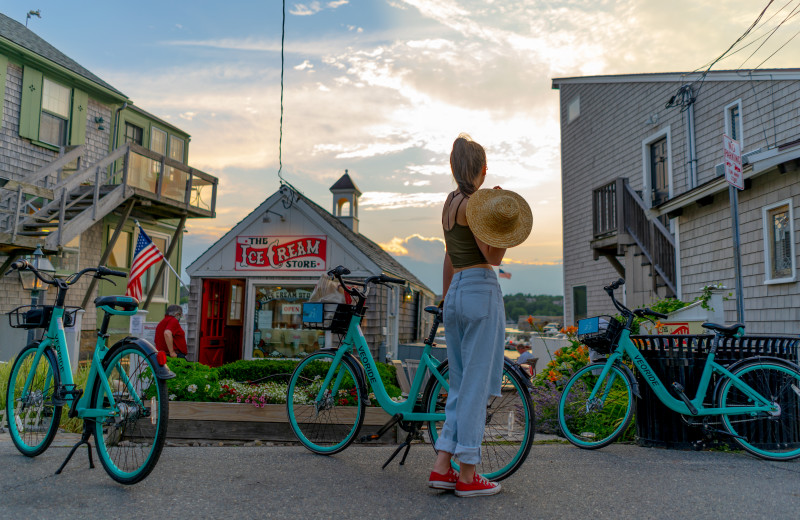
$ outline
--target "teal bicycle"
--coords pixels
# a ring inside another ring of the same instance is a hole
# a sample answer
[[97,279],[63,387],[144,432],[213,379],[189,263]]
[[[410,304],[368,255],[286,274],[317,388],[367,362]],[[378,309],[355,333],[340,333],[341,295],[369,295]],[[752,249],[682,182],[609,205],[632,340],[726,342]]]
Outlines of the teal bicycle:
[[[695,398],[689,399],[680,383],[672,382],[672,395],[630,339],[630,333],[634,318],[666,318],[666,316],[646,308],[631,311],[615,299],[613,291],[625,283],[621,279],[604,288],[625,321],[624,325],[612,317],[596,317],[578,321],[578,336],[587,346],[608,357],[578,370],[565,384],[558,408],[558,421],[564,436],[573,444],[581,448],[594,449],[607,446],[626,431],[634,414],[634,396],[639,396],[638,385],[628,364],[638,369],[657,398],[668,408],[682,415],[690,425],[702,427],[707,433],[721,434],[731,438],[747,452],[768,460],[783,461],[800,457],[800,366],[778,357],[758,356],[743,359],[725,367],[713,361],[721,339],[743,335],[744,325],[736,324],[728,327],[710,323],[702,325],[716,333],[704,364]],[[723,430],[709,420],[713,416],[719,416]],[[712,394],[707,400],[713,376],[717,376]]]
[[9,272],[31,270],[42,282],[57,287],[56,304],[18,307],[8,314],[12,327],[27,329],[47,328],[43,338],[24,347],[13,364],[5,398],[8,427],[13,444],[25,456],[34,457],[46,451],[57,433],[64,406],[70,406],[68,417],[84,419],[83,437],[71,450],[56,474],[60,474],[80,445],[87,445],[90,468],[94,466],[89,438],[94,435],[96,448],[102,465],[112,479],[123,484],[133,484],[145,478],[155,467],[165,442],[168,416],[168,402],[166,380],[176,376],[167,367],[165,353],[159,352],[146,340],[128,337],[107,348],[109,320],[112,315],[132,316],[138,310],[138,300],[124,296],[106,296],[95,299],[95,305],[105,313],[99,331],[85,389],[77,388],[72,375],[64,328],[73,324],[77,308],[64,306],[67,292],[85,273],[94,273],[94,277],[115,283],[105,276],[127,277],[126,273],[102,267],[87,268],[64,279],[44,275],[24,259],[13,263]]
[[[360,437],[361,442],[374,441],[398,424],[407,434],[406,438],[383,465],[383,469],[404,449],[400,465],[404,465],[412,441],[426,439],[435,445],[445,418],[444,409],[448,391],[448,363],[439,361],[431,355],[434,338],[442,318],[441,310],[434,305],[424,309],[435,316],[407,399],[395,402],[388,394],[360,327],[366,310],[365,303],[371,287],[377,284],[406,284],[404,280],[381,275],[368,278],[362,283],[343,279],[351,271],[341,266],[328,272],[353,299],[354,305],[323,303],[303,303],[303,321],[305,327],[329,330],[341,336],[338,348],[324,348],[301,361],[291,376],[287,393],[287,410],[292,430],[302,444],[314,453],[331,455],[342,451],[355,440],[364,421],[366,405],[370,404],[368,389],[369,385],[378,404],[392,418],[374,434]],[[534,421],[533,406],[525,377],[514,363],[505,359],[501,397],[490,397],[487,406],[486,426],[482,446],[482,461],[477,470],[488,479],[500,480],[509,476],[523,463],[529,452],[534,435]],[[425,390],[421,391],[426,374],[430,374]]]

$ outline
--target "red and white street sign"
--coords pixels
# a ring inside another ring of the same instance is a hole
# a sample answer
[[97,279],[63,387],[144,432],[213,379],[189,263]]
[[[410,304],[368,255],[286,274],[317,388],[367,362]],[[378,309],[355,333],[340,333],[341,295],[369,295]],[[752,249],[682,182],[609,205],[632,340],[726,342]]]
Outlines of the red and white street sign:
[[742,170],[742,165],[741,148],[739,142],[731,138],[723,133],[724,160],[726,181],[733,186],[740,190],[744,190],[744,182]]

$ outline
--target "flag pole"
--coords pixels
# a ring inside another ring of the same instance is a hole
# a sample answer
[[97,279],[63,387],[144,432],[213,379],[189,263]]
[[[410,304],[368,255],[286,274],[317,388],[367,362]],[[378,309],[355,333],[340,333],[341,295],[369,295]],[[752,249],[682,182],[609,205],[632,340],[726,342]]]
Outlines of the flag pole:
[[[189,289],[189,288],[182,280],[180,276],[167,260],[163,253],[161,254],[162,260],[166,265],[175,275],[182,287]],[[135,224],[141,229],[142,229],[140,224],[138,220],[134,219]]]

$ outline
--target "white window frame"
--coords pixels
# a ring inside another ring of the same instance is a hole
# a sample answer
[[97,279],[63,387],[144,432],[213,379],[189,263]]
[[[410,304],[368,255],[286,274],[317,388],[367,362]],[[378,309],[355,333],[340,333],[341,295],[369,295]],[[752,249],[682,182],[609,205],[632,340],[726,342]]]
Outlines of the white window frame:
[[[169,284],[168,286],[170,270],[167,267],[162,274],[162,283],[163,293],[154,293],[150,302],[169,303]],[[170,244],[171,236],[167,234],[149,230],[145,232],[151,238],[159,238],[165,240],[165,250],[161,251],[162,255],[166,255],[166,249],[168,249]],[[130,265],[133,266],[133,255],[135,252],[135,246],[138,240],[139,234],[138,229],[134,238],[133,236],[132,246],[129,254],[131,255]],[[149,268],[156,270],[160,267],[160,262]],[[146,299],[150,292],[145,292],[143,286],[143,297]]]
[[724,126],[725,135],[731,137],[731,109],[735,107],[738,108],[739,137],[735,140],[739,142],[742,152],[744,149],[744,141],[743,137],[744,133],[743,128],[742,101],[739,99],[724,107],[724,114],[725,128]]
[[580,95],[575,95],[569,102],[567,106],[567,123],[570,123],[576,119],[580,116]]
[[643,188],[643,201],[648,209],[652,207],[652,195],[650,157],[650,146],[666,136],[667,142],[667,164],[668,190],[669,198],[673,199],[673,161],[671,131],[670,124],[666,127],[642,140],[642,158]]
[[[788,199],[766,206],[762,208],[763,241],[764,247],[764,285],[787,283],[792,283],[796,281],[796,262],[795,231],[792,199]],[[770,231],[771,223],[769,220],[769,211],[782,207],[787,205],[789,216],[790,240],[791,272],[791,276],[780,278],[770,278],[771,274],[771,248]]]

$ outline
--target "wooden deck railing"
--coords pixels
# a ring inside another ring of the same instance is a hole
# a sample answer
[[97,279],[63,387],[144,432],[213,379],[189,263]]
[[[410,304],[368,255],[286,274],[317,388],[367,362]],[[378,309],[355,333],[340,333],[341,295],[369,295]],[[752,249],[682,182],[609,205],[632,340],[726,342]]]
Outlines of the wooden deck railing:
[[671,234],[658,219],[649,217],[645,204],[624,178],[619,178],[607,184],[593,190],[593,234],[595,239],[627,233],[634,241],[672,292],[676,294],[676,284],[675,242]]

